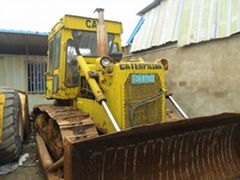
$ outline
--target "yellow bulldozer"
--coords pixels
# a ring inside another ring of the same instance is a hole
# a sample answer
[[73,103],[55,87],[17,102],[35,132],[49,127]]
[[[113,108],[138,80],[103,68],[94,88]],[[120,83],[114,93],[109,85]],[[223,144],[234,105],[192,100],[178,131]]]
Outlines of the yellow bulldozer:
[[145,62],[141,59],[128,61],[123,59],[121,41],[122,25],[118,22],[104,20],[103,9],[96,9],[99,15],[98,19],[66,15],[54,26],[49,34],[48,69],[46,75],[47,87],[45,97],[49,99],[55,99],[54,104],[42,105],[35,106],[32,115],[37,132],[36,136],[37,146],[41,162],[47,179],[88,180],[114,180],[119,179],[124,180],[191,179],[236,179],[240,174],[240,115],[235,113],[226,113],[218,115],[170,122],[166,122],[166,99],[170,100],[184,117],[188,118],[168,92],[165,83],[164,72],[167,68],[167,61]]

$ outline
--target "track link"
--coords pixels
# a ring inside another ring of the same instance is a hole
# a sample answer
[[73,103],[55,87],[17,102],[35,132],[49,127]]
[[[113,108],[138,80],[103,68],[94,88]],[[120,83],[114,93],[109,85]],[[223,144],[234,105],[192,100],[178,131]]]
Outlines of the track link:
[[[42,162],[43,167],[47,173],[49,169],[51,169],[57,162],[59,165],[59,161],[63,162],[64,154],[64,139],[67,139],[73,143],[76,141],[79,141],[98,136],[98,133],[93,121],[89,114],[80,111],[70,106],[43,105],[39,105],[34,107],[32,115],[37,133],[38,133],[43,141],[52,160],[52,165],[48,165],[47,167],[44,167],[44,157],[40,157]],[[58,170],[62,171],[61,168],[58,168]]]

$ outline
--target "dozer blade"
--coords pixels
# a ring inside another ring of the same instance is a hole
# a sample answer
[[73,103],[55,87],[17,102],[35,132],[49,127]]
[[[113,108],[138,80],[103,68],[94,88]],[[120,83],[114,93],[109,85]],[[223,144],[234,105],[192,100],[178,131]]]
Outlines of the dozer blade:
[[120,132],[101,136],[95,138],[82,141],[72,142],[66,139],[64,144],[64,179],[71,179],[98,180],[117,180],[115,179],[135,180],[180,179],[237,179],[240,174],[240,114],[226,113],[224,114],[166,123],[150,125],[134,128]]

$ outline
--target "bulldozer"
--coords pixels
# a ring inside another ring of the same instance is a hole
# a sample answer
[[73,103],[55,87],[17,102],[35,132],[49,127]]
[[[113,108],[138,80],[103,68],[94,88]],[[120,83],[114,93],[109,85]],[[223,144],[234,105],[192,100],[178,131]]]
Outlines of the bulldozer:
[[[240,174],[240,148],[239,144],[240,134],[240,115],[236,113],[225,113],[212,116],[189,119],[172,97],[165,85],[164,73],[168,66],[166,61],[145,62],[143,59],[127,60],[123,58],[121,40],[122,26],[120,22],[104,20],[103,9],[97,9],[99,19],[76,16],[66,15],[54,26],[49,34],[48,67],[46,75],[46,99],[54,99],[54,104],[40,105],[35,106],[32,115],[37,133],[36,138],[38,151],[46,179],[89,180],[127,180],[188,179],[236,179]],[[186,120],[166,122],[166,99],[170,99]]]

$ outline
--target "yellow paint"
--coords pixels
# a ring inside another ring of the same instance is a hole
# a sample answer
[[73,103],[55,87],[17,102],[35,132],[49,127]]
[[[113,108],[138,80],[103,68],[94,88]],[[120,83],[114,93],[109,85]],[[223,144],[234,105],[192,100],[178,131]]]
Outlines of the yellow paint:
[[[51,32],[49,34],[49,38],[52,39],[54,34],[56,34],[59,30],[63,28],[66,29],[79,29],[89,31],[95,31],[97,30],[95,25],[98,23],[98,19],[90,18],[86,17],[74,16],[70,15],[66,15],[62,18],[61,18],[59,22],[53,27]],[[107,32],[117,34],[121,34],[122,32],[122,24],[119,22],[113,21],[109,21],[105,20],[105,23],[107,27]]]
[[0,143],[2,143],[2,139],[3,129],[3,125],[4,111],[5,97],[5,96],[1,91],[0,93]]
[[95,95],[96,99],[97,102],[101,102],[101,101],[106,99],[103,94],[100,88],[95,79],[90,77],[88,73],[90,70],[90,69],[86,63],[83,57],[81,56],[79,56],[78,59],[78,63],[82,71],[84,77],[85,77],[89,84],[94,95]]
[[[77,64],[79,67],[79,78],[85,78],[85,84],[89,85],[90,89],[81,87],[81,84],[75,87],[67,87],[65,81],[66,71],[67,43],[69,39],[73,39],[72,30],[97,31],[96,26],[97,20],[94,19],[67,15],[63,17],[59,23],[56,24],[49,35],[49,43],[54,39],[55,35],[59,33],[61,38],[59,60],[59,66],[53,70],[52,75],[49,71],[47,74],[47,86],[46,97],[52,99],[68,100],[72,104],[78,109],[91,115],[98,128],[107,132],[113,132],[114,130],[112,125],[104,110],[98,102],[104,99],[106,99],[108,106],[121,129],[125,129],[129,127],[129,109],[125,109],[130,106],[126,101],[132,98],[127,96],[126,91],[133,96],[138,96],[135,94],[131,94],[131,89],[128,91],[130,87],[126,86],[127,81],[129,86],[129,79],[132,74],[154,74],[157,82],[159,84],[159,88],[157,88],[157,92],[164,91],[162,96],[153,108],[162,113],[156,119],[160,122],[165,121],[165,95],[166,91],[164,77],[164,71],[163,66],[158,63],[146,63],[143,59],[139,59],[134,62],[129,62],[115,63],[104,69],[100,64],[100,60],[99,57],[95,57],[77,56]],[[121,42],[121,38],[122,28],[121,23],[110,21],[105,21],[107,28],[107,33],[113,33],[115,37],[113,41],[119,45],[119,50],[122,51]],[[90,99],[90,97],[85,97],[81,90],[87,90],[89,92],[94,94],[95,99]],[[54,77],[58,77],[58,88],[57,92],[54,92]],[[139,103],[142,99],[138,100],[131,100],[131,103]],[[142,113],[143,119],[148,116],[143,113],[141,109],[137,109]],[[130,86],[135,88],[138,86],[131,85]],[[159,68],[151,68],[157,66]],[[150,88],[148,92],[152,92]],[[132,66],[136,68],[129,68]],[[145,88],[149,87],[147,84]],[[139,67],[145,67],[143,68],[138,68]],[[145,87],[144,85],[140,87]],[[151,118],[149,118],[151,123]]]
[[[96,26],[87,27],[87,23],[89,26],[96,22],[97,24],[97,19],[76,16],[66,15],[52,28],[52,30],[49,34],[49,42],[53,40],[54,36],[59,32],[61,39],[60,48],[59,63],[59,67],[53,70],[53,74],[47,73],[46,84],[47,88],[46,92],[45,97],[49,99],[60,99],[64,100],[73,99],[79,94],[79,87],[72,87],[70,88],[66,86],[65,82],[66,56],[66,52],[67,42],[69,39],[73,39],[72,34],[73,29],[77,30],[92,31],[97,32]],[[113,33],[115,37],[114,42],[118,44],[121,52],[121,38],[120,36],[122,32],[122,26],[120,22],[110,21],[105,21],[107,28],[107,33]],[[90,68],[95,68],[96,57],[84,57],[86,63],[91,64]],[[59,80],[58,85],[58,91],[53,93],[54,82],[54,76],[58,76]],[[48,71],[49,72],[49,68]]]
[[28,115],[29,111],[28,113],[28,109],[24,108],[29,106],[28,105],[27,94],[23,92],[19,91],[18,94],[20,99],[21,107],[21,118],[18,120],[20,120],[19,125],[20,123],[19,130],[19,134],[22,138],[23,134],[23,127],[26,132],[30,130],[25,128],[29,127],[28,123],[29,124],[30,123],[28,117],[27,113]]
[[[126,80],[130,74],[134,73],[151,74],[155,74],[159,77],[162,84],[162,89],[166,92],[164,77],[164,73],[163,69],[148,69],[120,70],[120,64],[115,64],[113,68],[113,72],[109,74],[99,73],[99,85],[104,93],[107,100],[107,104],[121,129],[127,128],[125,124],[126,118],[125,120],[124,99],[124,87],[123,85]],[[76,101],[76,105],[78,109],[82,110],[82,111],[90,113],[98,127],[105,130],[106,132],[110,132],[114,131],[113,127],[102,107],[95,100],[91,100],[83,98],[78,98]],[[162,105],[158,110],[162,112],[162,116],[161,118],[163,123],[165,120],[165,95],[163,95],[161,99]],[[129,64],[150,64],[145,62],[143,63],[126,63]]]

